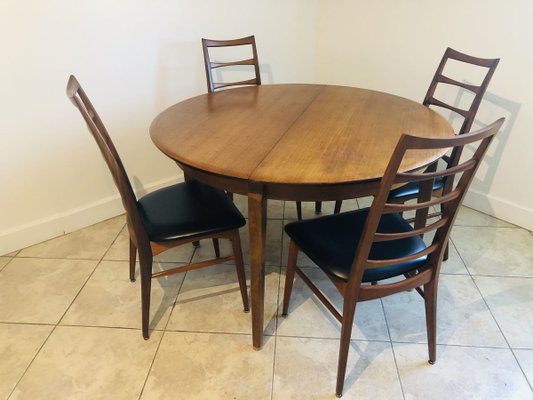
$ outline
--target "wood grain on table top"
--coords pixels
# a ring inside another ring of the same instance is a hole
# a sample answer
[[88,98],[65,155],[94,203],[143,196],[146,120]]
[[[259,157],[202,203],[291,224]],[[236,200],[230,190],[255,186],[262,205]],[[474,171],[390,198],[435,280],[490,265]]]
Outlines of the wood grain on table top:
[[[173,159],[190,166],[216,174],[262,182],[311,184],[353,182],[380,178],[402,133],[441,137],[453,135],[452,127],[439,115],[421,104],[393,95],[362,89],[338,86],[297,84],[288,84],[238,88],[195,97],[177,104],[164,111],[153,121],[150,131],[153,141],[159,149]],[[407,170],[422,166],[439,157],[443,152],[424,152],[407,158],[402,168]]]

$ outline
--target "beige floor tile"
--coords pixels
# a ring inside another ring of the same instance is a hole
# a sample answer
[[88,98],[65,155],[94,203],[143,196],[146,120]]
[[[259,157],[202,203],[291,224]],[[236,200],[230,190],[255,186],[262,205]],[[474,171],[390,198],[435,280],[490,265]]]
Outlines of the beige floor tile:
[[139,330],[78,327],[57,327],[13,393],[12,399],[132,399],[138,398],[161,337],[162,332],[154,332],[150,340],[144,341]]
[[533,350],[514,350],[514,353],[517,358],[520,365],[525,375],[528,380],[530,385],[533,385]]
[[2,257],[14,257],[21,251],[19,250],[12,252],[8,254],[3,255]]
[[[439,285],[437,319],[437,343],[442,344],[503,347],[507,346],[506,342],[470,276],[454,275],[441,275]],[[423,300],[415,290],[398,294],[384,298],[383,303],[392,341],[427,343],[424,306]]]
[[[335,202],[333,201],[326,201],[322,203],[322,212],[318,214],[315,211],[315,202],[302,202],[302,218],[307,219],[314,218],[325,215],[333,214],[334,210]],[[285,208],[284,219],[289,220],[297,220],[297,211],[296,202],[292,201],[286,201]],[[347,211],[358,208],[356,199],[350,199],[348,200],[344,200],[342,206],[341,211]]]
[[[267,200],[267,219],[283,219],[284,210],[285,202],[280,200]],[[245,218],[249,217],[248,216],[248,197],[242,195],[234,194],[234,202],[237,207]]]
[[[129,236],[128,229],[125,225],[120,233],[105,255],[103,260],[111,260],[124,261],[129,260]],[[184,245],[173,248],[162,253],[154,257],[154,260],[158,262],[168,262],[189,263],[194,252],[194,247],[190,244],[184,244]]]
[[[102,261],[74,302],[63,319],[61,324],[72,325],[80,325],[137,328],[141,328],[141,310],[139,269],[137,268],[137,280],[133,283],[129,281],[129,263],[118,261]],[[181,273],[167,276],[152,280],[150,316],[150,329],[163,329],[167,322],[175,300],[185,274]],[[168,264],[154,263],[153,272],[175,267],[178,264]]]
[[145,400],[152,399],[192,400],[197,399],[208,400],[244,399],[265,400],[271,398],[274,340],[268,340],[260,351],[253,350],[251,343],[251,336],[247,335],[166,332],[156,357],[141,398]]
[[[277,400],[294,399],[335,399],[336,374],[339,345],[339,340],[289,338],[277,337],[274,377],[273,399]],[[391,400],[403,398],[390,343],[376,342],[351,341],[343,399],[387,399]]]
[[0,324],[0,398],[7,399],[9,395],[40,348],[52,330],[54,326],[46,325],[26,325],[18,324],[14,325],[6,324]]
[[515,359],[509,349],[478,348],[468,347],[451,347],[439,346],[437,350],[437,361],[433,366],[427,363],[427,346],[418,344],[401,344],[393,343],[394,351],[406,399],[459,400],[485,400],[489,399],[524,400],[533,398],[532,392]]
[[0,257],[0,272],[12,259],[11,257]]
[[455,222],[455,226],[465,226],[488,227],[514,227],[514,225],[507,222],[486,214],[465,206],[462,206],[460,209]]
[[[281,253],[282,233],[283,220],[268,220],[267,225],[266,251],[265,258],[265,264],[272,266],[281,266]],[[210,240],[204,240],[196,251],[192,262],[198,262],[204,260],[209,259],[214,257],[214,252],[212,244]],[[239,230],[240,234],[244,261],[247,264],[249,264],[249,239],[248,224]],[[232,255],[231,243],[227,240],[221,240],[220,242],[221,256]]]
[[455,226],[452,232],[452,239],[471,274],[478,275],[513,276],[533,277],[533,238],[526,230],[513,228],[499,228],[465,227]]
[[[285,276],[283,273],[280,291],[280,302],[277,335],[289,336],[325,338],[340,338],[340,324],[322,304],[298,276],[295,281],[290,302],[289,313],[287,317],[281,316]],[[351,339],[382,340],[389,340],[383,309],[379,299],[358,304]],[[337,290],[328,278],[319,269],[311,268],[306,268],[306,272],[313,282],[332,302],[338,310],[342,310],[342,299]]]
[[[193,257],[191,262],[194,263],[215,258],[214,248],[211,240],[200,240],[200,245],[196,250]],[[226,239],[219,239],[220,253],[222,257],[231,256],[233,253],[232,246],[230,241]],[[244,244],[243,237],[248,235],[247,230],[247,226],[240,229],[241,243],[243,254],[243,259],[247,258],[248,247],[244,248]],[[233,264],[232,260],[225,263],[228,264]]]
[[16,258],[0,272],[0,322],[57,323],[96,266],[98,261],[82,260],[66,260],[46,259]]
[[514,348],[524,348],[533,349],[533,279],[515,278],[487,277],[474,277],[476,283],[483,296],[505,336],[509,342],[510,346]]
[[47,241],[24,249],[17,255],[21,257],[60,258],[77,259],[100,259],[105,253],[115,239],[125,223],[125,217],[122,215],[88,227]]
[[[217,265],[207,268],[188,272],[180,292],[167,328],[169,330],[238,333],[251,333],[251,313],[243,313],[243,305],[234,265]],[[279,281],[279,268],[267,267],[267,272],[265,283],[265,300],[264,323],[265,333],[272,335],[275,331]],[[250,278],[249,270],[246,277]]]
[[359,208],[366,208],[370,207],[373,201],[373,196],[365,196],[367,197],[362,197],[357,199],[358,204]]

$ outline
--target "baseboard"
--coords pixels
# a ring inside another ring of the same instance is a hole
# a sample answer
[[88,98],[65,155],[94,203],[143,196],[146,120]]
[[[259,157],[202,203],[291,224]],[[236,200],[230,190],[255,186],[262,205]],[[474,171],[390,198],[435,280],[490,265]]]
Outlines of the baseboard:
[[[86,205],[31,222],[5,231],[0,232],[0,255],[9,253],[32,245],[85,227],[122,214],[124,210],[118,194]],[[522,206],[494,196],[485,194],[474,189],[470,189],[464,202],[465,205],[485,213],[533,231],[533,209]],[[168,185],[182,181],[183,177],[173,177],[156,182],[146,186],[138,194],[144,194]]]
[[474,189],[470,189],[467,194],[464,203],[467,206],[524,228],[533,231],[533,209],[509,201],[492,195],[480,192]]
[[[110,196],[92,203],[47,217],[0,232],[0,255],[6,254],[82,228],[116,216],[124,213],[124,209],[118,194]],[[155,182],[144,187],[138,191],[137,195],[141,195],[178,182],[183,181],[183,177],[177,177],[169,178]]]

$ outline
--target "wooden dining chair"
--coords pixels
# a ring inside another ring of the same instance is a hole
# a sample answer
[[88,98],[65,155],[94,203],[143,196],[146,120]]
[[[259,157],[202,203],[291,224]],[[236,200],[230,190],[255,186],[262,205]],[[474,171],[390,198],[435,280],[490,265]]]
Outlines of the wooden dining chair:
[[[207,82],[208,92],[212,93],[220,89],[234,86],[257,85],[261,85],[261,79],[255,39],[254,35],[247,37],[229,40],[215,40],[202,38],[202,45]],[[233,47],[238,46],[251,46],[252,57],[247,59],[223,62],[221,61],[212,61],[209,50],[212,48]],[[213,71],[222,68],[235,67],[237,66],[252,66],[254,75],[251,79],[227,82],[214,82]]]
[[[474,57],[455,50],[451,48],[447,48],[440,62],[427,91],[422,104],[429,107],[436,107],[448,110],[462,119],[462,123],[457,134],[463,134],[470,131],[484,95],[499,62],[499,59],[487,59]],[[444,73],[444,69],[450,60],[460,63],[463,66],[469,65],[486,70],[481,81],[478,85],[459,81],[451,78]],[[435,97],[436,90],[442,86],[455,87],[455,89],[464,91],[472,94],[471,100],[467,106],[463,108],[448,103]],[[389,201],[399,203],[404,203],[418,196],[419,186],[417,182],[413,182],[391,191]],[[446,193],[450,191],[453,185],[453,180],[448,178],[435,181],[434,190],[437,193]],[[444,161],[452,166],[457,164],[461,155],[460,149],[453,154],[454,158],[448,155],[443,157]],[[337,201],[335,209],[336,212],[340,211],[342,201]]]
[[[151,279],[173,274],[197,269],[234,260],[244,308],[247,312],[249,308],[240,237],[238,229],[245,225],[245,219],[224,192],[196,181],[188,181],[157,190],[137,199],[115,147],[104,125],[84,91],[75,77],[71,75],[67,85],[67,95],[80,112],[99,148],[117,187],[125,210],[130,240],[130,280],[134,282],[136,258],[138,253],[140,264],[142,322],[142,334],[145,339],[149,339],[149,319],[151,284]],[[171,248],[204,238],[225,238],[231,241],[234,255],[209,260],[156,272],[152,271],[153,257]]]
[[[341,335],[337,375],[336,396],[341,397],[343,390],[351,333],[357,303],[415,289],[424,298],[430,365],[436,361],[436,310],[438,281],[442,258],[455,217],[477,169],[495,135],[503,123],[503,118],[478,131],[450,138],[430,138],[402,135],[393,153],[370,208],[286,224],[285,230],[290,238],[290,243],[284,293],[283,315],[287,315],[294,277],[296,272],[341,324]],[[400,166],[408,150],[461,149],[465,144],[471,144],[476,149],[471,157],[456,165],[434,163],[424,171],[414,172],[400,172]],[[296,263],[299,250],[303,252],[318,265],[339,291],[343,299],[342,315],[328,300]],[[415,204],[399,204],[390,202],[390,192],[394,185],[416,182],[420,189]],[[435,180],[457,175],[462,174],[456,187],[441,197],[432,197],[432,190]],[[429,208],[445,204],[442,214],[434,219],[427,218]],[[402,212],[416,211],[414,227],[402,217]],[[432,242],[426,245],[422,238],[424,233],[435,232]]]
[[[202,45],[208,92],[212,93],[218,90],[234,86],[261,85],[261,79],[255,37],[254,35],[238,39],[224,40],[215,40],[202,38]],[[210,52],[211,48],[235,47],[238,46],[251,46],[252,57],[247,59],[230,61],[213,61]],[[223,68],[234,67],[237,66],[253,66],[254,75],[251,79],[226,82],[215,82],[213,75],[214,71]],[[302,206],[300,201],[296,202],[298,220],[302,220]],[[321,202],[315,202],[315,210],[317,213],[321,212]],[[232,198],[232,193],[227,194]]]

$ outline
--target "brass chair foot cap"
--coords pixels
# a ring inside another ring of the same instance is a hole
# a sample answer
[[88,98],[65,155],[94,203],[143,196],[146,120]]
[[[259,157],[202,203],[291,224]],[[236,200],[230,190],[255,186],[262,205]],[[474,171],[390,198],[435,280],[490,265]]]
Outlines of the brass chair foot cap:
[[434,365],[435,363],[435,361],[433,360],[428,360],[428,362],[430,365]]

